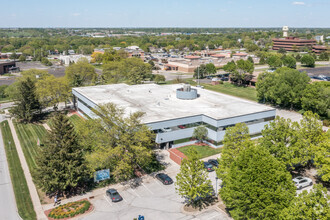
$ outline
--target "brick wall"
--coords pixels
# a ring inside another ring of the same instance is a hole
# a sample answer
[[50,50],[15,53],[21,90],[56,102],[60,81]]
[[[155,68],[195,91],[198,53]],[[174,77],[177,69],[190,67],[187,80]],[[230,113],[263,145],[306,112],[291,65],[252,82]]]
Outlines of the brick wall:
[[185,158],[187,158],[186,155],[183,154],[183,153],[176,149],[170,149],[169,151],[170,155],[170,159],[171,159],[176,163],[179,165],[181,165],[181,161]]

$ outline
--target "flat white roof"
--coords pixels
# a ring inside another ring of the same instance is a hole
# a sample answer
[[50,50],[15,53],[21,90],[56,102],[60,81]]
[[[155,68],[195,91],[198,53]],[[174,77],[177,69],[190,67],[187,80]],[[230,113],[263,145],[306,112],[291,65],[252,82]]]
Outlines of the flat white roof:
[[125,109],[126,115],[138,111],[146,112],[142,119],[142,123],[149,123],[203,114],[217,120],[232,117],[254,113],[270,110],[273,110],[273,108],[250,101],[200,88],[197,88],[199,96],[197,99],[191,100],[182,100],[176,98],[176,89],[181,88],[181,84],[169,85],[143,84],[138,85],[116,84],[107,85],[74,88],[73,89],[97,105],[103,104],[111,102]]

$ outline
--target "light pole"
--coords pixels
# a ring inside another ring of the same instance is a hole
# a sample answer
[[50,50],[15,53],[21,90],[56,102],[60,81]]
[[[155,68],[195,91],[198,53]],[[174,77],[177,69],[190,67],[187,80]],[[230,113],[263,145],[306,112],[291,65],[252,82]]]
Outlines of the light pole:
[[216,183],[216,196],[218,196],[218,192],[217,187],[218,187],[217,180],[218,182],[218,177],[217,176],[215,177]]

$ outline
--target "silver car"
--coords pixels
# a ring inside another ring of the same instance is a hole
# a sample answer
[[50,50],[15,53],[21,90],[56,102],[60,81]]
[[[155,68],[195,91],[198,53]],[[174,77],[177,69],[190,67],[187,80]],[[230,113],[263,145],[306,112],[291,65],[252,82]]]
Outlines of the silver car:
[[297,177],[293,179],[292,179],[295,184],[295,185],[297,189],[301,189],[308,186],[312,186],[313,184],[312,180],[310,178],[304,177],[298,176],[300,177]]

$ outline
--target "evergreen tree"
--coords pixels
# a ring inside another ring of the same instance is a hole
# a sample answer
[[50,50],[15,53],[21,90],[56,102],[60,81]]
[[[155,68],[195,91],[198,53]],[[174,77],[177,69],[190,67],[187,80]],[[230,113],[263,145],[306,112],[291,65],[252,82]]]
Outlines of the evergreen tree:
[[66,116],[62,114],[57,114],[52,120],[54,123],[50,126],[51,130],[46,137],[45,146],[41,147],[41,151],[38,157],[37,162],[36,177],[38,185],[47,193],[54,193],[58,194],[65,193],[73,193],[78,187],[82,185],[88,175],[88,170],[86,167],[83,153],[83,149],[78,142],[78,138],[76,133],[72,124]]
[[33,119],[35,115],[40,109],[40,104],[37,98],[36,91],[35,82],[33,81],[28,77],[24,80],[19,82],[17,89],[14,96],[15,96],[16,101],[15,105],[12,109],[12,113],[19,119],[23,120],[24,121],[31,122]]
[[187,152],[188,158],[183,160],[181,165],[180,170],[176,177],[177,180],[176,185],[176,190],[181,196],[186,198],[189,205],[197,206],[201,205],[202,199],[200,198],[205,198],[210,195],[212,191],[211,182],[208,178],[208,174],[204,167],[203,162],[199,160],[197,150],[191,149]]

